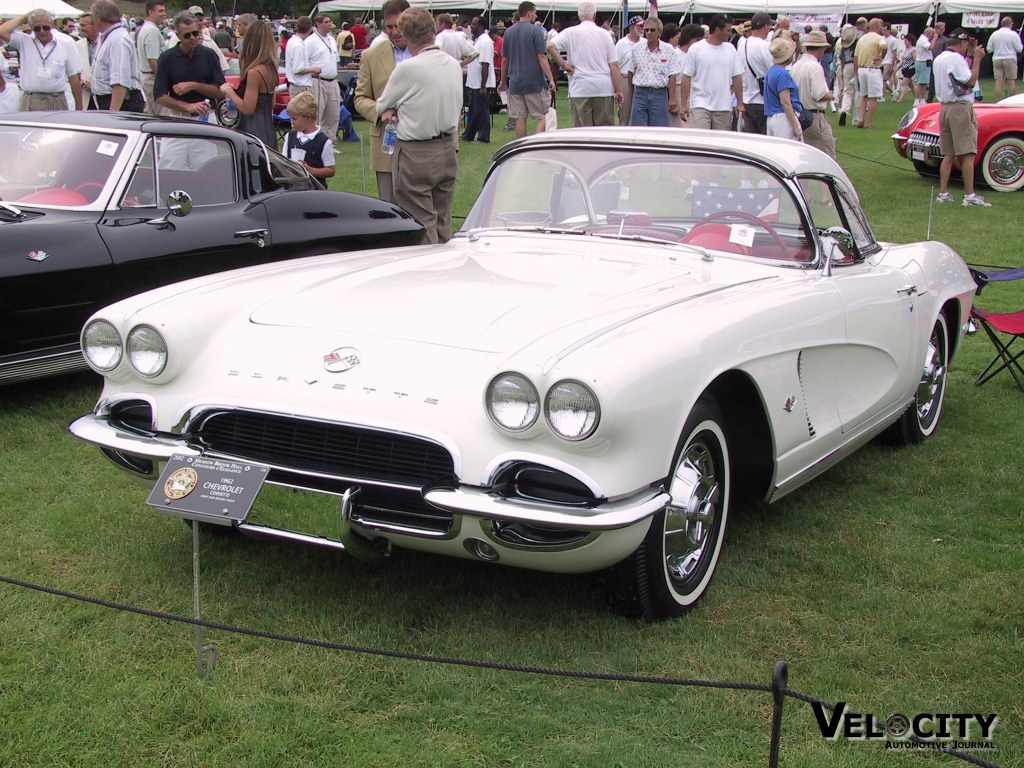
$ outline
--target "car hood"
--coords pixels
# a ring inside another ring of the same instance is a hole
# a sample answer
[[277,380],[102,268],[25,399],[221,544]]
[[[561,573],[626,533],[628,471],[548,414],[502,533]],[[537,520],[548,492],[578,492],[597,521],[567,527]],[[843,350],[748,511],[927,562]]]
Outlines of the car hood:
[[461,238],[435,250],[394,262],[367,264],[342,274],[327,275],[260,305],[249,315],[253,324],[367,335],[487,352],[511,352],[533,339],[554,333],[578,337],[645,315],[658,308],[778,274],[778,269],[720,259],[721,269],[699,268],[699,256],[673,247],[578,237],[486,235],[475,239]]

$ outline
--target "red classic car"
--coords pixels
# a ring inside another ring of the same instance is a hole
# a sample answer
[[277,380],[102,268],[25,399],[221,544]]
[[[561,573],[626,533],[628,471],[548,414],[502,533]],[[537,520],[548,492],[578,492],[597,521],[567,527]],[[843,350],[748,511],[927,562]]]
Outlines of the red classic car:
[[[1009,192],[1024,188],[1024,95],[1016,95],[995,103],[976,103],[974,107],[978,123],[978,157],[975,174],[976,180],[998,191]],[[942,160],[942,154],[939,145],[939,103],[929,103],[914,107],[903,116],[892,139],[899,154],[903,157],[911,160],[916,170],[923,175],[935,175]]]

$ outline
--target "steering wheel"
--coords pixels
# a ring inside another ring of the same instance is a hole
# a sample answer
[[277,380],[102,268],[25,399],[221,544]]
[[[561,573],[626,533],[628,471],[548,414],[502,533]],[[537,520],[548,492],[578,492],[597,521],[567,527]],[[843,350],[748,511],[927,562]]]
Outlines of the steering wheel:
[[[95,200],[98,196],[104,185],[101,182],[89,181],[80,184],[73,189],[75,191],[87,198],[90,202]],[[95,192],[90,193],[85,190],[92,190],[95,189]]]
[[786,247],[777,231],[767,222],[752,214],[741,211],[723,211],[714,213],[708,215],[691,230],[692,232],[704,224],[709,223],[723,219],[733,218],[740,219],[761,227],[770,235],[782,253],[786,253]]

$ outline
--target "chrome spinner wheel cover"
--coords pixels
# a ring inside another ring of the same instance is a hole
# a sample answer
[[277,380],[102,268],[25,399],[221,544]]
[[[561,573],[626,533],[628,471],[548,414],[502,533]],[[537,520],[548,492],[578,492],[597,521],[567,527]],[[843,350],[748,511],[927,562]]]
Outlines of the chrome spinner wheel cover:
[[693,576],[707,547],[711,546],[716,524],[721,493],[716,457],[705,442],[697,439],[685,449],[674,474],[670,490],[673,501],[665,510],[664,548],[667,573],[674,584],[682,585]]
[[933,332],[929,344],[922,376],[918,386],[916,406],[918,421],[922,430],[927,432],[932,426],[940,411],[947,370],[945,363],[944,356],[939,347],[945,342],[938,334]]
[[1002,185],[1012,185],[1020,181],[1021,177],[1024,173],[1024,154],[1018,146],[1007,145],[998,148],[988,160],[988,170],[993,180]]

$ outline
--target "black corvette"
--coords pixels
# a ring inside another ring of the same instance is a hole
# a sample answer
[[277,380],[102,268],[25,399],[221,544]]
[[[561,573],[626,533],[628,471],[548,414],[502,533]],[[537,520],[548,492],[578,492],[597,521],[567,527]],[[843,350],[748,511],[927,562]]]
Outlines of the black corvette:
[[184,279],[244,266],[318,254],[420,243],[424,231],[412,217],[391,204],[359,195],[327,191],[301,167],[249,136],[211,124],[108,112],[7,114],[0,122],[0,385],[85,368],[79,349],[79,334],[84,321],[98,308],[129,295]]

